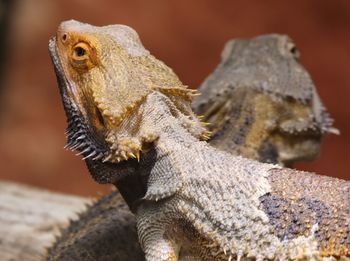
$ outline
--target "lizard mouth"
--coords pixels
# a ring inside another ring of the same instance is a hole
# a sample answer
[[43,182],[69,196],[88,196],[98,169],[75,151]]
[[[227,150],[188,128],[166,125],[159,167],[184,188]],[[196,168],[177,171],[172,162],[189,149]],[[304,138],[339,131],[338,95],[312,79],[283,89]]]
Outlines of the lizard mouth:
[[[65,148],[79,151],[78,155],[82,155],[84,160],[86,159],[99,160],[103,158],[108,152],[107,145],[104,141],[104,135],[93,128],[94,124],[89,124],[89,118],[84,115],[81,110],[76,101],[72,92],[73,87],[64,74],[64,71],[57,53],[56,46],[56,38],[54,37],[49,40],[49,51],[52,62],[54,66],[57,81],[62,98],[63,104],[67,119],[66,137],[67,137]],[[90,108],[97,117],[93,118],[98,120],[100,125],[104,125],[103,117],[96,105],[94,108]]]

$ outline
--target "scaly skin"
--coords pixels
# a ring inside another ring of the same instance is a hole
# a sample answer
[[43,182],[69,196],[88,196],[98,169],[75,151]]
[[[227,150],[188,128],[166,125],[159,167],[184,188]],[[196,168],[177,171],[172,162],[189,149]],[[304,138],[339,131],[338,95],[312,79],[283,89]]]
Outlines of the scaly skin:
[[[210,141],[216,147],[236,155],[242,153],[247,157],[261,161],[285,164],[281,157],[288,151],[288,155],[294,155],[287,158],[289,164],[297,160],[313,159],[318,153],[321,134],[330,128],[322,106],[315,108],[309,100],[303,103],[299,102],[299,106],[292,106],[293,102],[281,93],[279,100],[274,99],[275,94],[259,90],[252,84],[259,80],[263,81],[271,75],[283,78],[276,81],[281,83],[285,77],[289,80],[282,86],[288,85],[290,90],[296,87],[303,88],[302,92],[307,94],[315,100],[319,100],[317,93],[308,75],[296,60],[296,54],[287,52],[291,50],[295,51],[295,47],[286,36],[278,35],[267,35],[248,40],[233,39],[227,43],[222,55],[222,62],[215,71],[202,85],[199,90],[205,94],[195,98],[193,110],[205,116],[205,120],[211,123],[210,127],[214,134]],[[52,247],[48,251],[47,260],[82,260],[87,259],[86,252],[90,258],[126,260],[145,260],[138,244],[131,244],[136,237],[135,220],[131,214],[126,221],[120,213],[125,211],[120,194],[116,190],[95,203],[64,231]],[[301,108],[306,111],[304,120],[314,127],[305,132],[295,131],[292,135],[281,135],[282,145],[278,146],[272,142],[278,140],[270,138],[278,127],[276,119],[284,112],[285,121],[291,122],[290,126],[297,126],[300,119],[300,114],[295,108]],[[242,70],[252,71],[252,66],[257,68],[266,66],[266,60],[289,64],[284,67],[277,66],[261,70],[253,82]],[[246,140],[248,130],[253,133],[260,133],[254,141],[255,146],[249,147],[248,143],[242,141]],[[299,77],[286,77],[292,70],[299,71],[303,76],[304,81],[300,82]],[[262,98],[267,102],[262,106],[253,102]],[[273,113],[263,113],[263,108],[274,108]],[[260,49],[270,47],[268,52],[262,57]],[[249,56],[255,64],[248,66],[245,62]],[[279,84],[273,84],[275,92],[279,91]],[[253,119],[253,112],[259,112],[259,116]],[[110,235],[115,234],[122,230],[116,239]],[[241,45],[237,52],[233,46]],[[235,122],[243,122],[244,126],[237,124]],[[113,216],[114,223],[108,222]],[[99,245],[94,242],[105,242]],[[258,120],[260,124],[252,124]],[[134,247],[128,250],[126,246]],[[116,225],[121,224],[122,229]],[[320,115],[317,120],[315,115]],[[292,139],[293,143],[287,142]],[[255,151],[255,153],[245,153]]]
[[[181,86],[165,87],[178,81],[172,72],[146,52],[131,29],[118,26],[114,27],[111,34],[101,28],[91,27],[74,22],[67,22],[61,25],[56,41],[50,47],[61,87],[62,96],[69,121],[69,130],[82,135],[77,137],[70,135],[69,144],[80,147],[87,158],[94,157],[95,161],[88,161],[93,177],[101,182],[111,182],[120,185],[120,180],[138,177],[147,193],[140,201],[128,200],[137,214],[139,235],[148,260],[172,260],[178,257],[196,257],[209,260],[233,257],[239,257],[294,259],[340,254],[344,256],[348,255],[348,231],[344,230],[345,240],[336,238],[330,242],[328,235],[316,223],[299,230],[304,234],[295,233],[287,239],[276,234],[274,225],[282,222],[277,218],[272,225],[267,215],[264,209],[264,198],[279,193],[273,188],[274,179],[283,180],[274,166],[235,157],[212,148],[198,138],[207,138],[207,133],[188,107],[192,93]],[[310,178],[320,188],[329,182],[339,185],[333,189],[336,200],[324,200],[323,190],[311,196],[308,202],[320,201],[326,210],[331,207],[337,210],[340,218],[336,225],[331,224],[330,229],[340,225],[348,228],[348,215],[348,183],[334,179],[323,181],[320,177],[285,169],[283,176],[293,173],[298,176],[290,197],[283,198],[289,188],[281,193],[282,199],[288,202],[309,196],[307,185],[298,181]],[[108,39],[115,56],[122,62],[112,68],[107,67],[109,57],[98,57],[104,51],[99,44],[102,37]],[[128,92],[124,88],[129,76],[146,77],[148,85],[136,86]],[[305,208],[321,220],[327,220],[326,211],[307,203]],[[109,86],[99,87],[97,79],[101,79],[101,75],[110,80],[110,75],[115,75]],[[116,108],[106,108],[110,103],[112,95],[122,101]],[[130,159],[140,148],[143,152],[140,162]],[[102,163],[98,163],[102,158],[107,164],[103,171],[99,171]],[[82,82],[81,88],[77,89],[76,82]],[[79,50],[84,39],[84,51]],[[126,190],[126,199],[131,192]],[[339,186],[344,190],[336,192]]]
[[138,242],[134,215],[129,210],[118,191],[114,191],[97,202],[86,211],[80,214],[78,220],[72,221],[69,227],[63,231],[55,245],[49,248],[44,260],[62,260],[66,261],[87,260],[144,260],[144,256]]
[[[283,78],[276,81],[281,83],[285,77],[289,80],[282,86],[288,85],[291,90],[297,86],[304,89],[303,93],[311,93],[311,97],[316,96],[315,100],[319,100],[317,93],[304,69],[296,61],[295,47],[286,36],[278,35],[267,35],[248,40],[231,40],[226,44],[222,57],[222,62],[215,71],[200,87],[200,91],[205,94],[196,98],[193,107],[194,111],[205,115],[205,120],[211,123],[209,127],[213,130],[214,134],[210,142],[214,141],[214,146],[237,155],[241,152],[247,157],[265,162],[284,164],[281,155],[288,151],[288,155],[295,155],[288,158],[289,164],[297,160],[312,159],[318,152],[321,135],[327,128],[327,119],[322,106],[318,108],[312,107],[312,102],[298,103],[300,106],[290,106],[294,104],[281,93],[278,102],[274,98],[275,94],[259,90],[252,83],[260,80],[263,81],[272,75]],[[119,192],[114,191],[94,204],[66,229],[49,250],[46,259],[51,260],[85,260],[90,258],[108,260],[145,260],[138,244],[131,244],[136,237],[135,218],[129,214],[128,219],[124,219],[122,213],[126,213]],[[291,135],[281,135],[282,146],[273,143],[276,139],[268,138],[274,135],[272,129],[278,129],[276,118],[284,112],[285,121],[291,122],[291,126],[297,126],[301,116],[295,108],[302,107],[307,111],[305,121],[309,122],[314,128],[309,128],[308,132],[294,132],[292,136],[293,146],[290,145]],[[248,57],[254,62],[253,67],[266,67],[266,60],[290,65],[282,67],[278,66],[261,70],[259,74],[255,75],[257,81],[252,81],[242,70],[252,71],[252,65],[247,66],[246,61]],[[248,131],[261,134],[254,140],[255,146],[248,148],[248,143],[242,142],[246,139]],[[300,82],[299,77],[288,78],[289,72],[301,70],[300,73],[304,75],[304,81]],[[258,112],[265,107],[276,109],[271,114],[261,112],[253,120],[253,111]],[[253,103],[263,96],[267,102],[264,106],[258,106],[259,103]],[[260,49],[270,47],[268,52],[262,57]],[[274,84],[275,93],[279,90],[280,85]],[[236,45],[242,46],[237,51],[233,51]],[[255,149],[257,153],[243,153],[249,150],[251,152]],[[261,124],[253,124],[257,119]],[[235,123],[243,122],[244,126]],[[320,115],[319,120],[314,115]],[[294,53],[287,52],[294,49]],[[110,236],[118,234],[116,238]],[[269,142],[269,146],[263,145]],[[113,223],[108,221],[113,219]],[[94,243],[104,241],[99,244]]]

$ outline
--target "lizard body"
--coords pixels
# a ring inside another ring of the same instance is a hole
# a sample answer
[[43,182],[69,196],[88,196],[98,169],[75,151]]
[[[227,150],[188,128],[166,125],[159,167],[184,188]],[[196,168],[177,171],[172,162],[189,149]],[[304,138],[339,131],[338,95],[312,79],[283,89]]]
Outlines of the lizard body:
[[[148,240],[154,240],[151,235],[157,236],[157,231],[153,231],[154,227],[146,224],[156,225],[168,233],[166,223],[173,219],[183,220],[184,226],[174,226],[172,244],[177,237],[183,242],[190,240],[193,235],[197,235],[199,242],[214,241],[210,243],[222,251],[226,248],[232,251],[232,256],[250,255],[244,251],[236,251],[220,244],[229,237],[234,243],[234,230],[226,231],[228,234],[221,238],[213,232],[196,227],[197,223],[191,217],[196,215],[196,203],[199,210],[207,207],[208,214],[211,210],[212,205],[201,202],[192,202],[194,198],[202,199],[203,191],[214,194],[221,193],[223,198],[239,193],[233,190],[228,194],[220,190],[229,184],[230,189],[237,183],[229,183],[233,177],[227,176],[232,168],[232,174],[238,171],[237,177],[245,180],[249,187],[257,187],[262,196],[272,192],[269,177],[273,175],[274,170],[270,171],[271,165],[262,165],[220,152],[199,141],[198,138],[206,138],[207,134],[201,123],[195,118],[189,107],[192,92],[182,86],[172,72],[162,64],[155,66],[151,64],[158,61],[152,57],[145,63],[147,67],[155,68],[161,71],[160,78],[166,81],[166,74],[170,75],[170,83],[178,83],[178,86],[162,88],[162,81],[153,81],[152,77],[158,77],[158,73],[148,75],[149,69],[138,70],[130,66],[128,59],[137,57],[138,62],[143,61],[138,55],[144,55],[143,59],[148,60],[148,54],[129,29],[123,28],[119,33],[127,38],[118,42],[118,37],[102,35],[109,41],[117,55],[122,50],[121,63],[112,69],[101,66],[106,62],[95,54],[101,51],[101,46],[95,46],[95,42],[84,42],[87,54],[83,60],[78,57],[82,50],[76,50],[82,39],[89,39],[90,34],[96,38],[99,32],[92,32],[79,24],[72,21],[61,25],[56,42],[51,42],[51,51],[60,50],[59,41],[72,38],[79,41],[66,44],[68,46],[61,47],[61,54],[53,54],[64,103],[71,129],[83,136],[78,143],[70,134],[70,145],[81,147],[94,178],[101,182],[116,183],[125,176],[137,174],[144,184],[147,191],[142,204],[135,208],[135,199],[129,200],[129,205],[133,205],[139,219],[140,237],[148,258],[161,254],[157,248],[154,254]],[[286,256],[293,252],[293,243],[281,243],[277,236],[272,233],[273,226],[269,225],[258,200],[259,193],[250,194],[249,189],[246,194],[242,193],[242,197],[253,201],[253,205],[242,211],[251,211],[257,218],[256,226],[262,225],[258,232],[262,233],[275,248],[284,248],[279,253],[269,252],[271,256]],[[131,97],[131,103],[134,107],[128,107],[128,95],[124,87],[123,74],[121,85],[98,86],[101,75],[90,74],[95,70],[104,70],[104,78],[121,74],[119,65],[125,74],[132,70],[132,77],[142,75],[147,77],[151,86],[144,86],[139,90],[137,85],[133,86],[137,90],[129,89],[137,97]],[[191,244],[191,251],[183,245],[181,255],[202,255],[204,250],[212,252],[213,247],[206,247],[206,244]],[[114,112],[102,111],[105,102],[113,107],[111,97],[119,97],[120,102]],[[197,185],[207,179],[207,185],[218,179],[222,180],[218,188],[204,185],[201,192]],[[144,150],[140,163],[133,159],[125,161],[125,157],[136,155],[139,148]],[[108,162],[96,164],[107,164],[106,171],[98,171],[92,165],[102,159]],[[317,253],[317,241],[310,238],[305,241],[305,249],[309,250],[312,245]],[[157,216],[169,213],[165,219],[154,222],[152,215],[154,209],[158,209]],[[203,225],[207,225],[219,217],[214,211],[208,219],[202,220]],[[72,51],[79,59],[73,60],[64,52],[65,48]],[[180,208],[181,202],[194,206],[189,212]],[[213,168],[213,163],[217,164],[210,178],[206,176],[208,169]],[[80,90],[74,84],[78,80],[86,83]],[[200,164],[192,165],[192,159],[196,154]],[[169,248],[165,255],[176,254],[176,249]],[[240,202],[236,205],[229,204],[228,208],[240,209]],[[265,250],[257,248],[249,251],[258,251],[262,257]],[[257,179],[251,182],[249,168]],[[132,48],[122,49],[126,41]],[[231,223],[235,223],[234,217],[227,216]],[[119,34],[118,27],[114,27],[114,34]],[[75,69],[70,68],[73,62],[77,62]],[[81,113],[80,117],[72,117],[72,113],[77,115]],[[90,146],[91,141],[95,141],[94,148]],[[221,199],[218,204],[227,204]],[[140,50],[133,49],[137,44]],[[141,198],[141,192],[135,198]],[[167,246],[167,239],[162,242]],[[109,134],[105,131],[113,129]],[[164,86],[170,86],[168,81]],[[122,86],[120,94],[118,87]],[[109,91],[101,92],[104,88]],[[88,157],[95,157],[94,161]],[[153,202],[163,198],[160,202]],[[133,148],[130,144],[137,145]],[[63,68],[58,68],[63,64]],[[131,194],[127,191],[127,196]],[[215,230],[220,230],[214,226]],[[265,233],[267,228],[269,233]],[[147,233],[149,228],[151,233]]]
[[[186,252],[198,248],[198,252],[191,253],[202,260],[226,259],[243,257],[247,258],[287,260],[292,259],[315,259],[324,256],[349,256],[349,248],[350,218],[349,214],[350,198],[350,182],[300,172],[288,169],[279,170],[273,165],[264,164],[238,157],[234,157],[209,146],[204,142],[200,141],[179,124],[170,111],[167,97],[155,93],[149,95],[141,111],[145,110],[145,118],[158,119],[152,123],[161,129],[159,139],[155,145],[156,155],[154,166],[149,174],[146,193],[136,213],[139,236],[147,260],[172,260],[172,258],[181,257],[181,250]],[[288,210],[290,205],[295,205],[298,213]],[[333,195],[332,199],[327,199],[331,190]],[[270,205],[271,201],[275,202],[275,207]],[[278,183],[285,185],[279,189]],[[161,108],[159,111],[153,108]]]

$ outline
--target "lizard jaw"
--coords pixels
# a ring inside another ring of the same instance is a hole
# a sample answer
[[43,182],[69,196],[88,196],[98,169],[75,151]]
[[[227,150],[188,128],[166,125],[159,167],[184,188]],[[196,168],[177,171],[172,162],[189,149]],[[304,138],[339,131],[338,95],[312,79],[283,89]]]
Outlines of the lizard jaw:
[[63,103],[64,108],[67,118],[67,125],[66,134],[67,140],[65,148],[73,151],[76,150],[80,153],[76,155],[82,155],[84,160],[87,159],[98,160],[103,158],[107,152],[106,145],[103,141],[88,124],[87,120],[79,109],[76,103],[69,93],[70,83],[64,76],[63,69],[58,55],[56,49],[56,38],[54,37],[49,40],[49,51],[51,59],[55,69],[56,77]]

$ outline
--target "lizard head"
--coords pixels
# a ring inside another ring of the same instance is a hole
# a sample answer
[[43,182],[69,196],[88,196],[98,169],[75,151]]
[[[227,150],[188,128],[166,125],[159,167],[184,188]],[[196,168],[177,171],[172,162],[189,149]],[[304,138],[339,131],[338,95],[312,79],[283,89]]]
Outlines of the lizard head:
[[221,56],[221,62],[213,74],[208,77],[199,89],[203,95],[195,100],[194,105],[198,114],[204,114],[204,120],[211,123],[212,143],[229,150],[236,149],[242,155],[260,160],[277,163],[277,162],[289,165],[296,161],[303,160],[311,160],[318,156],[321,139],[324,134],[338,132],[332,125],[332,121],[322,103],[310,76],[306,70],[299,62],[299,52],[294,43],[288,36],[273,34],[271,35],[264,35],[251,39],[235,39],[227,42]]
[[[137,159],[141,150],[149,143],[158,138],[155,133],[140,134],[141,117],[139,117],[137,108],[142,104],[150,93],[157,91],[172,97],[179,96],[179,109],[188,108],[195,91],[186,88],[171,69],[151,55],[143,46],[136,32],[132,29],[124,25],[114,25],[99,27],[71,20],[61,23],[56,34],[49,42],[49,49],[54,66],[68,122],[67,133],[67,148],[76,149],[86,158],[111,162],[118,162],[132,157]],[[205,132],[202,136],[206,137]]]

